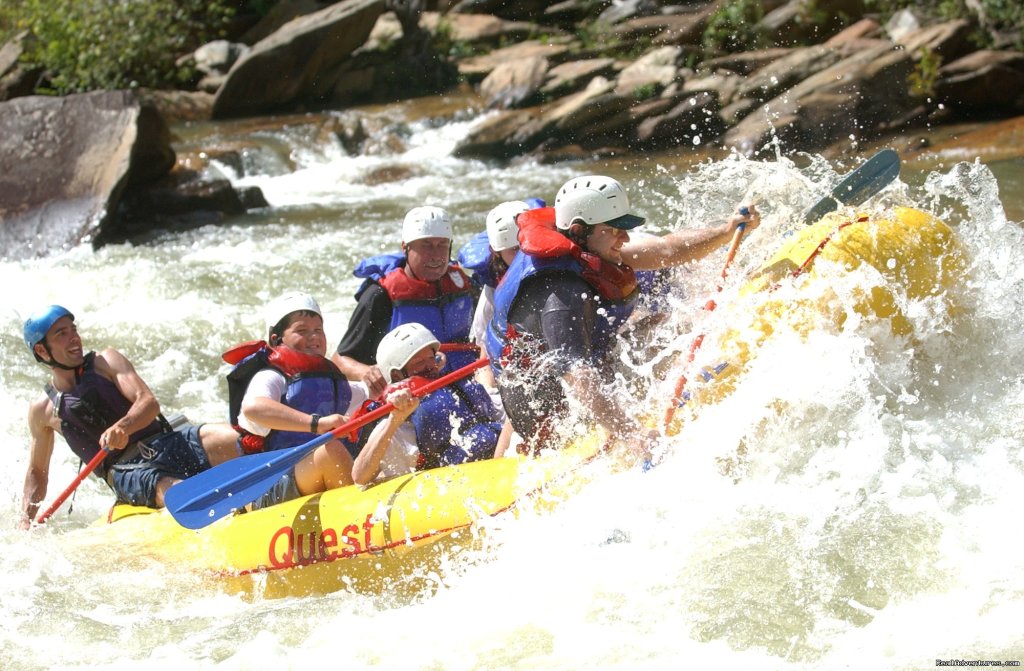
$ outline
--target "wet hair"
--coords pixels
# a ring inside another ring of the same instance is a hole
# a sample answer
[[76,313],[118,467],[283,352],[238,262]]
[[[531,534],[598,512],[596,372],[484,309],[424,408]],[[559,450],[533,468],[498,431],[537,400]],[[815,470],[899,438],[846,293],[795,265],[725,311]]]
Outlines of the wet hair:
[[507,271],[509,266],[505,261],[500,252],[495,252],[492,248],[489,264],[490,269],[494,278],[502,278]]
[[563,234],[576,244],[582,248],[586,246],[586,242],[596,229],[596,226],[589,225],[579,219],[572,221],[572,224],[580,224],[579,229],[575,230],[571,224],[569,229],[563,231]]
[[270,345],[276,345],[280,344],[281,338],[284,332],[288,328],[300,317],[304,317],[321,316],[317,313],[309,310],[296,310],[286,315],[276,324],[270,329],[269,336]]

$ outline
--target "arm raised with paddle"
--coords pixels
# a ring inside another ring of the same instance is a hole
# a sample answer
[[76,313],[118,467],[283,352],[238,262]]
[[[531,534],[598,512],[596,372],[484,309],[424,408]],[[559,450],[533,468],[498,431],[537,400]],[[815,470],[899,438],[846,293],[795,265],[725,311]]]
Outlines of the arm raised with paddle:
[[[386,403],[380,407],[346,423],[302,445],[269,453],[258,453],[237,458],[201,473],[177,484],[169,489],[165,498],[167,510],[182,526],[193,529],[202,528],[255,500],[265,493],[284,475],[311,451],[335,438],[342,437],[390,413],[394,408],[394,404]],[[481,359],[440,378],[428,382],[413,390],[413,396],[421,397],[464,377],[490,362],[486,359]]]
[[[826,195],[804,213],[803,220],[806,225],[813,223],[840,206],[855,206],[861,204],[881,191],[900,174],[900,161],[896,152],[891,149],[884,149],[874,155],[859,167],[850,173]],[[663,424],[667,428],[672,421],[676,409],[684,393],[687,382],[686,372],[677,381],[671,401],[664,414]],[[723,280],[735,255],[745,227],[741,224],[736,229],[722,272]],[[692,363],[704,337],[703,332],[694,339],[687,358],[687,365]],[[711,298],[704,309],[710,311],[715,309],[715,302]],[[740,214],[748,214],[743,207]],[[722,288],[719,283],[718,290]]]

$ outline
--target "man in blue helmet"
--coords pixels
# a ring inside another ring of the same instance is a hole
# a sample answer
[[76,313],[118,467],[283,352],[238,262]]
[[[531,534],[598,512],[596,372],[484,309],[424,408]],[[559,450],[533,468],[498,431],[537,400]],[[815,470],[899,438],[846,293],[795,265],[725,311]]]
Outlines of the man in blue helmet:
[[160,406],[148,386],[125,356],[111,347],[99,352],[85,352],[71,312],[60,305],[50,305],[29,316],[24,325],[24,341],[35,359],[52,369],[46,392],[29,406],[30,454],[24,489],[22,527],[28,528],[47,492],[50,462],[56,433],[62,434],[71,450],[86,463],[103,448],[111,453],[94,471],[115,493],[119,502],[161,508],[166,490],[174,483],[238,455],[234,430],[227,424],[184,425],[175,431],[160,412]]

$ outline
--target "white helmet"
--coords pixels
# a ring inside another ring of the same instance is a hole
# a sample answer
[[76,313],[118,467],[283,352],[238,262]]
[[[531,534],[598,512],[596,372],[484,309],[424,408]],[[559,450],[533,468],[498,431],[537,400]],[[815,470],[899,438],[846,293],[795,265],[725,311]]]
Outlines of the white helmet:
[[270,333],[279,322],[291,313],[298,311],[305,311],[312,312],[322,317],[321,309],[317,302],[311,295],[302,292],[290,291],[276,298],[267,305],[265,311],[265,320],[267,324],[268,338]]
[[421,206],[412,209],[405,216],[402,228],[402,244],[407,243],[420,239],[434,237],[446,238],[451,240],[453,236],[453,231],[451,218],[448,212],[442,208],[431,206]]
[[392,373],[396,370],[401,370],[419,351],[428,346],[432,346],[435,352],[439,350],[440,343],[430,330],[418,323],[406,323],[398,326],[385,335],[378,345],[376,352],[377,365],[383,374],[386,382],[393,382]]
[[555,201],[555,216],[557,229],[568,230],[573,222],[579,220],[588,225],[604,224],[623,230],[630,230],[644,223],[645,219],[629,213],[630,207],[628,196],[625,190],[617,180],[604,176],[587,176],[572,179],[560,188]]
[[517,215],[530,209],[526,202],[520,201],[508,201],[498,205],[489,212],[486,219],[486,229],[490,247],[497,253],[507,249],[513,249],[519,246],[518,237],[518,226],[516,222]]

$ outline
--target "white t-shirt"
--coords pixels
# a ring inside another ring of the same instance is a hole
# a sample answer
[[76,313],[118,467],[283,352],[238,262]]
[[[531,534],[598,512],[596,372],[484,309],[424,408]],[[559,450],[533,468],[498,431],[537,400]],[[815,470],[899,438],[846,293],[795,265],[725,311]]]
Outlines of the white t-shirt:
[[481,346],[485,343],[488,325],[493,317],[495,308],[494,303],[494,288],[486,284],[482,290],[478,301],[471,326],[470,335],[470,340]]
[[[409,420],[399,426],[387,448],[380,464],[378,475],[375,480],[379,482],[412,472],[416,470],[419,454],[414,425]],[[266,368],[256,373],[249,382],[243,402],[252,398],[270,398],[278,402],[283,398],[287,390],[287,379],[277,370]],[[352,398],[347,409],[343,414],[352,416],[369,396],[364,383],[348,381],[352,392]],[[240,427],[253,434],[265,436],[272,430],[252,421],[240,412],[238,420]]]
[[381,482],[416,470],[419,454],[418,446],[416,440],[415,428],[411,421],[405,421],[399,426],[387,448],[379,466],[379,471],[374,481]]
[[[251,378],[242,402],[243,408],[248,400],[256,398],[269,398],[278,402],[285,396],[287,389],[287,381],[283,374],[273,368],[266,368],[259,371]],[[350,416],[359,409],[362,404],[368,397],[367,389],[364,383],[348,381],[352,396],[347,409],[341,413]],[[238,419],[239,426],[253,435],[267,436],[271,429],[255,422],[246,417],[243,411],[240,411]]]

